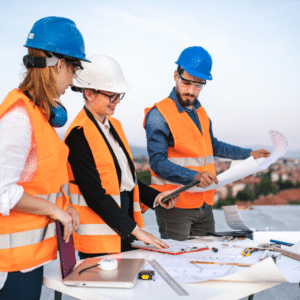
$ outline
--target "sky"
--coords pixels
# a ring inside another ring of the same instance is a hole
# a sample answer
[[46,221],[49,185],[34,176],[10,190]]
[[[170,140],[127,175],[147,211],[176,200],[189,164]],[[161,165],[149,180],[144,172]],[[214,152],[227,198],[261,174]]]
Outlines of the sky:
[[[268,130],[278,131],[286,137],[291,151],[300,150],[300,86],[300,0],[249,0],[187,0],[183,1],[175,0],[148,1],[144,0],[109,1],[99,0],[72,1],[66,0],[38,1],[0,0],[0,65],[2,69],[0,76],[1,87],[0,94],[0,103],[10,91],[18,86],[25,70],[22,66],[22,59],[26,52],[24,45],[31,28],[38,19],[49,16],[65,17],[74,21],[84,38],[87,57],[94,54],[101,54],[111,56],[121,65],[124,77],[131,83],[132,88],[117,107],[114,116],[120,120],[130,145],[146,147],[146,135],[143,127],[144,109],[163,99],[169,95],[175,83],[173,77],[177,66],[175,62],[184,49],[191,46],[201,46],[209,52],[213,61],[212,74],[213,80],[208,82],[201,92],[198,98],[212,121],[214,135],[218,140],[243,147],[259,145],[271,146]],[[68,123],[57,131],[61,136],[84,105],[82,94],[73,92],[69,89],[60,99],[68,111]]]

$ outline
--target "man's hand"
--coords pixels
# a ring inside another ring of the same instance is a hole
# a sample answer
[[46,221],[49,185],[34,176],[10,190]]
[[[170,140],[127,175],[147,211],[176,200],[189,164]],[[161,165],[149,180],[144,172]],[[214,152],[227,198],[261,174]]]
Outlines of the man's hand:
[[201,182],[196,186],[203,188],[205,188],[212,184],[214,181],[216,185],[218,182],[218,180],[216,176],[210,172],[208,171],[204,171],[206,172],[198,173],[194,178],[194,180],[198,180]]
[[270,152],[264,149],[258,149],[260,150],[253,151],[249,154],[255,159],[262,157],[268,157],[270,156]]

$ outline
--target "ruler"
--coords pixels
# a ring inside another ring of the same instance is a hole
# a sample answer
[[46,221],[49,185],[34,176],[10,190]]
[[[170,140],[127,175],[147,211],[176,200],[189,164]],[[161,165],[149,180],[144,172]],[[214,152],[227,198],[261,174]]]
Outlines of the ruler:
[[172,278],[158,263],[155,259],[150,259],[152,260],[148,260],[148,261],[150,264],[161,276],[169,285],[179,296],[184,296],[189,294]]

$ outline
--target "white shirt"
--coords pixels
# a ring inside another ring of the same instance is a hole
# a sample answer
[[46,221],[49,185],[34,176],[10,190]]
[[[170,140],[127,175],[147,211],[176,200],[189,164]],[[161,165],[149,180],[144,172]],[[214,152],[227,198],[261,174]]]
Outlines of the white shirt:
[[129,165],[127,158],[123,150],[119,144],[115,139],[110,131],[110,125],[108,119],[109,118],[105,118],[104,124],[97,120],[97,122],[105,135],[112,148],[120,166],[121,170],[121,181],[120,192],[127,191],[132,191],[135,185]]
[[[21,198],[24,192],[24,188],[16,183],[29,182],[33,177],[37,169],[37,159],[36,144],[33,138],[33,133],[29,115],[25,105],[21,106],[17,106],[4,114],[0,120],[0,213],[4,216],[8,216],[11,210]],[[7,278],[7,272],[0,272],[0,290],[3,286]],[[47,262],[29,269],[21,270],[24,273],[31,271],[47,263]]]
[[0,213],[5,216],[9,215],[10,209],[12,209],[20,199],[24,192],[24,188],[16,183],[18,182],[25,182],[30,180],[33,176],[36,169],[36,147],[31,147],[32,129],[29,116],[25,106],[22,107],[18,106],[3,115],[0,121],[0,201]]

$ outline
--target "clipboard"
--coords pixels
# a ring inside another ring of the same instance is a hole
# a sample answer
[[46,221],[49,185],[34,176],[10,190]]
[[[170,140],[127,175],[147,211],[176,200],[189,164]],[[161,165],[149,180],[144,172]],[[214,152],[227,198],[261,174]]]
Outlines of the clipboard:
[[196,180],[189,183],[190,184],[185,185],[177,190],[166,196],[162,198],[161,202],[164,203],[171,199],[172,198],[189,189],[192,187],[193,187],[199,183],[201,182],[198,180]]

